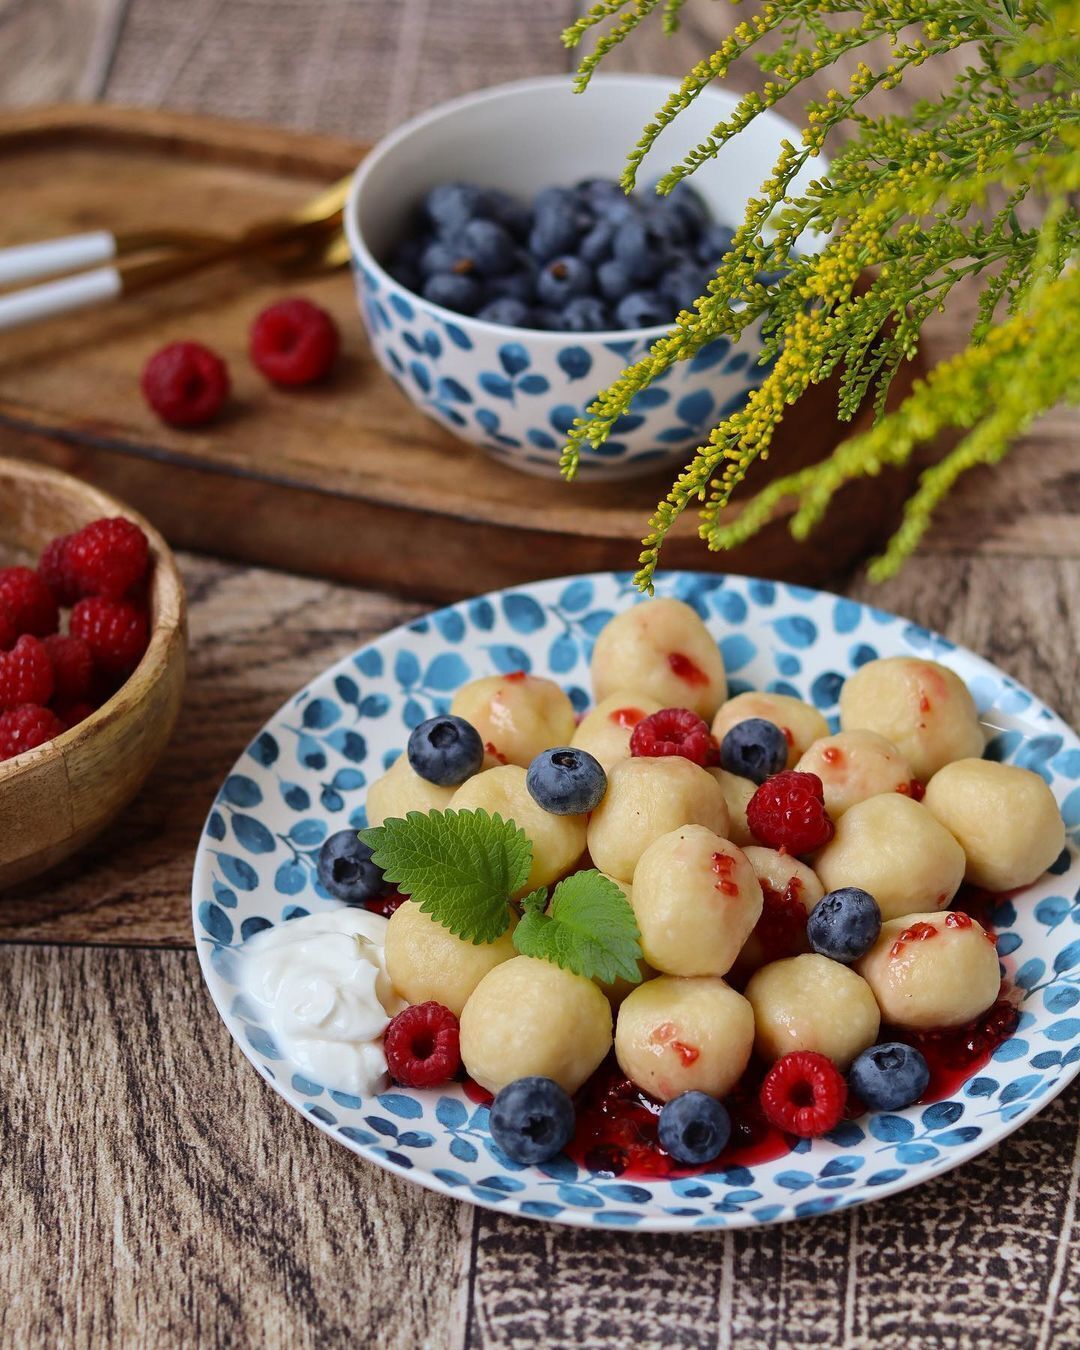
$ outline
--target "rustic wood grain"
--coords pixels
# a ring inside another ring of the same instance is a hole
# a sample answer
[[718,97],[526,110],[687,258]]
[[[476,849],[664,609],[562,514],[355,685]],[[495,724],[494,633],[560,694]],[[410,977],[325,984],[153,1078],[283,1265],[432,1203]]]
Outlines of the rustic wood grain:
[[467,1284],[468,1210],[362,1163],[296,1114],[254,1072],[223,1027],[202,983],[195,954],[0,946],[0,1117],[5,1142],[0,1187],[4,1258],[0,1263],[0,1344],[11,1347],[184,1346],[378,1346],[393,1350],[459,1344]]
[[101,96],[128,0],[0,0],[0,103],[7,105],[35,104],[70,99],[93,99]]
[[[111,305],[0,335],[0,428],[38,433],[28,453],[74,469],[96,483],[122,490],[132,505],[151,513],[172,545],[442,599],[454,599],[502,585],[571,572],[625,567],[673,468],[627,483],[530,479],[456,439],[417,410],[378,366],[360,329],[351,277],[346,273],[304,282],[306,291],[335,314],[344,337],[343,358],[331,381],[301,393],[269,389],[247,358],[251,317],[281,293],[280,275],[243,273],[234,265]],[[336,179],[364,154],[356,143],[265,130],[160,112],[54,111],[0,119],[0,161],[20,182],[23,207],[19,221],[0,225],[0,244],[90,228],[141,229],[162,221],[198,229],[212,212],[235,229],[309,197],[312,165],[324,165]],[[814,584],[835,578],[890,528],[914,468],[879,482],[862,481],[837,494],[821,531],[807,544],[796,544],[785,527],[791,504],[725,563],[733,569]],[[235,395],[221,422],[197,432],[164,427],[146,405],[134,375],[159,343],[206,334],[231,370]],[[835,419],[836,382],[808,391],[798,416],[783,423],[761,472],[762,479],[821,460],[847,432],[871,425],[869,405],[848,428]],[[667,541],[667,566],[715,566],[700,547],[690,514]],[[891,393],[895,403],[910,389],[916,368],[905,365]]]

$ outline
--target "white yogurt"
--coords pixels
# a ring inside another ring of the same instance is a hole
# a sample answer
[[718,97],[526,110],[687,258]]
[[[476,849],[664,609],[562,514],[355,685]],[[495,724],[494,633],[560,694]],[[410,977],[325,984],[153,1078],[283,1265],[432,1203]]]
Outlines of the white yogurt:
[[245,943],[244,988],[249,999],[264,1011],[266,1024],[283,1055],[293,1062],[303,1076],[328,1088],[363,1097],[385,1090],[389,1083],[382,1038],[391,1016],[405,1006],[394,994],[385,966],[384,947],[387,920],[361,909],[345,908],[299,917],[258,933]]

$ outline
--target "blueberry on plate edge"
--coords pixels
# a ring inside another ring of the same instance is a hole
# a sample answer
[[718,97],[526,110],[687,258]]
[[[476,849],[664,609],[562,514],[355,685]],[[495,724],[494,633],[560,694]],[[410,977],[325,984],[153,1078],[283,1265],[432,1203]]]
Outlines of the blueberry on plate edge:
[[490,1108],[489,1127],[493,1140],[510,1159],[523,1164],[534,1164],[547,1161],[563,1150],[573,1135],[575,1123],[574,1105],[568,1094],[553,1080],[540,1076],[529,1076],[515,1080],[501,1089],[495,1096]]
[[661,1147],[676,1161],[685,1165],[700,1165],[713,1161],[722,1151],[730,1138],[731,1122],[727,1109],[716,1099],[700,1091],[692,1090],[683,1093],[667,1102],[660,1112],[658,1123],[658,1136]]
[[355,830],[345,829],[329,836],[321,846],[317,863],[317,879],[330,895],[351,905],[363,905],[380,897],[386,889],[383,872],[372,860],[372,849],[360,840]]
[[909,1106],[921,1098],[929,1084],[930,1072],[926,1059],[918,1049],[903,1042],[890,1042],[871,1046],[856,1058],[848,1073],[849,1086],[869,1110],[894,1111]]

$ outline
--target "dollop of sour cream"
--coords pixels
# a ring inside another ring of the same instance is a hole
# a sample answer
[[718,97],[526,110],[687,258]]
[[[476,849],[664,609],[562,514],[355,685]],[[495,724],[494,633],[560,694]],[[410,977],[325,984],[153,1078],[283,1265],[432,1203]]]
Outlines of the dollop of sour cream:
[[405,1005],[394,993],[385,965],[384,949],[387,920],[362,909],[345,908],[295,918],[259,932],[244,943],[244,989],[249,999],[263,1011],[265,1023],[282,1053],[304,1076],[327,1088],[360,1097],[382,1092],[389,1084],[382,1038],[391,1017]]

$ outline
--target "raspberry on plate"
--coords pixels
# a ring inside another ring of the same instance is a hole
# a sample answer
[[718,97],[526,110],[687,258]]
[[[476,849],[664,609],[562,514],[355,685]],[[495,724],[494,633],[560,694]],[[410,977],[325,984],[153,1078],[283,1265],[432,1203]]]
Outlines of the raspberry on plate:
[[53,695],[54,681],[53,667],[44,644],[36,637],[25,634],[20,637],[11,651],[0,653],[0,710],[11,710],[27,704],[46,705]]
[[687,708],[667,708],[640,720],[634,728],[630,742],[631,755],[635,757],[651,757],[682,756],[704,768],[709,761],[714,746],[708,726],[697,714]]
[[825,1134],[840,1122],[845,1108],[847,1089],[844,1077],[828,1057],[813,1051],[796,1051],[783,1056],[773,1064],[763,1081],[760,1091],[760,1101],[765,1118],[777,1128],[800,1137],[809,1138]]
[[110,599],[122,599],[144,578],[149,564],[149,546],[145,533],[137,524],[122,517],[93,521],[67,539],[61,561],[65,589],[77,599],[90,595],[100,595]]
[[18,708],[0,713],[0,761],[12,758],[49,741],[66,730],[56,714],[46,708],[33,704],[24,704]]
[[204,426],[216,417],[228,395],[230,386],[227,368],[219,356],[204,345],[190,341],[180,341],[166,345],[149,358],[144,368],[141,379],[142,391],[149,405],[165,423],[178,427]]
[[339,350],[339,333],[333,318],[323,309],[303,298],[292,298],[271,305],[259,314],[252,325],[250,337],[250,354],[253,364],[271,382],[284,386],[306,385],[324,377],[334,364]]
[[433,1000],[408,1007],[392,1019],[385,1033],[384,1046],[389,1072],[393,1080],[400,1085],[417,1088],[437,1086],[450,1080],[461,1066],[458,1018],[447,1008]]
[[56,634],[47,637],[43,643],[51,663],[54,679],[53,697],[60,703],[71,704],[86,700],[93,684],[94,666],[93,655],[88,644],[81,638]]
[[126,676],[135,668],[147,646],[148,628],[145,612],[128,601],[109,600],[102,597],[87,597],[77,603],[72,612],[69,626],[71,635],[85,640],[92,651],[96,666],[108,676]]
[[0,600],[7,608],[19,634],[30,634],[36,637],[43,637],[58,630],[59,616],[56,599],[42,577],[28,567],[13,566],[0,570]]
[[785,770],[768,779],[757,789],[747,806],[747,823],[755,838],[767,847],[798,855],[813,852],[828,843],[835,833],[835,827],[824,806],[822,782],[816,774]]

